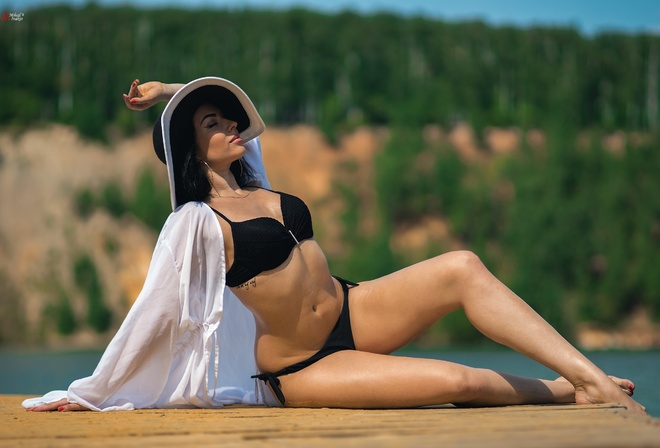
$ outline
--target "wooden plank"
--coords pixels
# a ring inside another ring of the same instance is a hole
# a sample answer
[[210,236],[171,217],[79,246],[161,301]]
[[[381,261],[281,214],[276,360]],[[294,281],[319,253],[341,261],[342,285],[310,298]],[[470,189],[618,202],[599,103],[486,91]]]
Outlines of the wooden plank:
[[39,413],[26,412],[19,406],[25,396],[3,395],[0,400],[0,447],[28,446],[77,447],[114,446],[130,447],[157,446],[183,446],[207,444],[249,448],[278,445],[290,447],[375,447],[382,448],[406,446],[425,447],[430,446],[493,447],[528,446],[533,447],[660,447],[660,419],[632,415],[620,406],[610,405],[576,406],[516,406],[492,408],[459,409],[447,406],[400,410],[289,409],[233,406],[214,410],[192,409],[160,410],[139,410],[127,412]]

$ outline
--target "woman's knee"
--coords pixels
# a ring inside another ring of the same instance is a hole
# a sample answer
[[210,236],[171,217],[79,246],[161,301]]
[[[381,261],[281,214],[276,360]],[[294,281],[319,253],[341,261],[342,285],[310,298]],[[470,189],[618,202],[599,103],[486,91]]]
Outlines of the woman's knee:
[[483,394],[484,386],[481,376],[480,369],[464,366],[452,369],[451,374],[443,373],[443,379],[437,383],[439,389],[437,398],[444,403],[449,402],[454,404],[467,403],[478,398]]
[[450,257],[452,262],[458,266],[456,267],[463,268],[472,269],[477,266],[484,266],[480,259],[478,255],[473,252],[469,250],[455,250],[457,251],[448,252],[446,255]]
[[442,255],[443,259],[442,263],[444,268],[451,279],[460,284],[467,282],[471,282],[488,272],[481,260],[474,252],[467,250],[459,250]]

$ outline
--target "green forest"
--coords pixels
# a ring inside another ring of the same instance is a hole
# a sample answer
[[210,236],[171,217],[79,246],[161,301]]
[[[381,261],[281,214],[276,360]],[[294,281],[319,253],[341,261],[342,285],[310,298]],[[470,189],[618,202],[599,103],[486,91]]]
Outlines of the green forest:
[[658,36],[647,35],[603,34],[587,39],[571,28],[494,28],[481,23],[451,23],[390,15],[363,16],[352,13],[324,15],[304,10],[273,12],[253,10],[142,10],[130,8],[102,8],[91,4],[85,8],[53,7],[28,11],[24,21],[3,23],[0,29],[0,90],[3,100],[0,123],[31,124],[36,120],[71,122],[86,135],[102,139],[105,127],[112,122],[128,132],[138,119],[116,100],[134,78],[180,83],[211,74],[237,80],[250,95],[268,124],[307,123],[321,126],[328,135],[361,124],[400,124],[413,127],[432,122],[445,125],[467,120],[475,129],[491,126],[547,127],[552,122],[577,128],[626,129],[656,129],[658,114],[657,106]]
[[[91,4],[83,8],[51,7],[27,11],[23,22],[0,25],[0,126],[18,129],[49,122],[69,123],[87,138],[105,141],[111,128],[127,136],[152,124],[160,108],[137,114],[126,109],[120,99],[133,79],[183,82],[213,74],[235,80],[250,95],[268,125],[310,124],[319,128],[330,142],[360,126],[387,126],[392,136],[375,161],[376,231],[364,235],[355,229],[365,205],[349,181],[335,185],[346,205],[342,218],[348,250],[342,258],[329,260],[338,274],[354,279],[382,275],[409,263],[390,249],[389,238],[396,226],[431,215],[448,219],[453,234],[483,259],[489,268],[560,330],[570,335],[577,321],[613,325],[640,306],[660,320],[660,160],[658,126],[658,76],[659,36],[606,33],[588,37],[571,28],[529,28],[493,27],[477,21],[456,23],[383,14],[365,16],[349,12],[327,15],[300,9],[285,11],[104,8]],[[423,127],[432,123],[448,130],[457,123],[469,123],[479,136],[488,125],[543,130],[548,139],[543,153],[525,144],[515,155],[494,157],[489,164],[468,164],[448,147],[430,145],[421,138]],[[478,337],[460,317],[442,323],[456,340],[469,341]],[[622,154],[604,150],[600,137],[617,130],[630,137]],[[141,218],[157,229],[167,204],[167,195],[153,189],[161,207]],[[425,150],[434,152],[432,164],[421,167],[416,161]],[[427,257],[449,249],[429,246]],[[502,186],[513,185],[514,194],[502,194]],[[581,147],[576,143],[579,135],[588,137]],[[123,204],[120,210],[144,209]]]

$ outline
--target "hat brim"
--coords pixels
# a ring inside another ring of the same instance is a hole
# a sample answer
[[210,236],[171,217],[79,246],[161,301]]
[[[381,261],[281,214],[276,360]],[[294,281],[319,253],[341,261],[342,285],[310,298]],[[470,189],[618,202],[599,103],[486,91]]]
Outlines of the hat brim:
[[171,200],[173,211],[180,205],[177,201],[175,171],[179,170],[176,154],[188,149],[182,147],[191,136],[187,134],[186,130],[191,124],[192,115],[198,107],[205,103],[209,103],[218,107],[225,118],[236,121],[240,137],[244,144],[260,135],[265,129],[265,125],[251,100],[241,88],[227,79],[216,77],[203,77],[190,82],[180,89],[169,101],[154,127],[153,141],[156,154],[167,166],[170,186]]

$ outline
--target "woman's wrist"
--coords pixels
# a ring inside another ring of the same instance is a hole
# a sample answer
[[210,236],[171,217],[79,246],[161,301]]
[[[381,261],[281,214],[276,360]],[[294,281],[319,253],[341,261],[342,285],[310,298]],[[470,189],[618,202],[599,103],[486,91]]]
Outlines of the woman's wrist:
[[163,94],[165,97],[165,101],[169,101],[176,92],[181,89],[184,85],[185,84],[175,83],[169,83],[171,84],[162,83],[163,85]]

